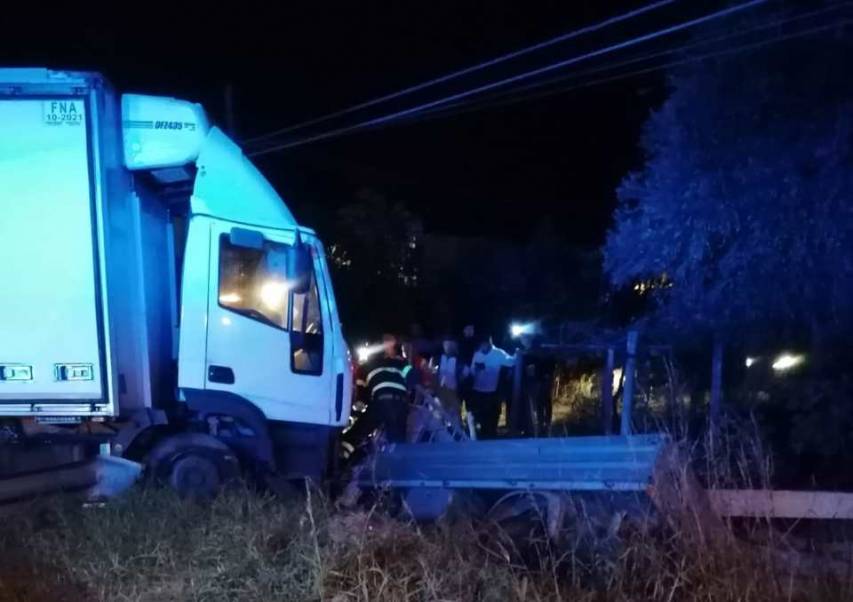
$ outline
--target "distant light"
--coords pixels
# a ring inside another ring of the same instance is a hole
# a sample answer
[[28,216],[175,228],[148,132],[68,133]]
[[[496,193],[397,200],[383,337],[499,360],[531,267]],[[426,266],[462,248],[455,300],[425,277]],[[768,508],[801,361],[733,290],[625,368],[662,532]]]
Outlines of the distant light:
[[362,346],[358,347],[356,351],[359,364],[364,364],[369,360],[371,356],[380,351],[385,347],[381,344],[377,344],[371,345],[365,342]]
[[513,338],[517,338],[525,334],[532,334],[535,330],[536,326],[535,323],[529,322],[527,323],[512,323],[510,326],[510,333]]
[[232,323],[231,319],[229,317],[225,316],[221,318],[221,321],[222,325],[226,326],[230,326]]
[[284,305],[289,286],[287,282],[270,280],[264,283],[260,289],[260,294],[261,300],[266,307],[271,310],[280,310]]
[[621,384],[623,371],[622,368],[614,368],[612,378],[612,394],[615,396],[618,392]]
[[231,292],[233,293],[227,293],[220,295],[219,299],[220,303],[224,303],[233,304],[242,302],[242,298],[239,294]]
[[805,358],[804,355],[792,354],[788,353],[784,353],[775,358],[772,367],[775,371],[780,372],[789,370],[803,363]]
[[745,365],[748,369],[758,361],[758,358],[754,357],[746,357],[745,361]]

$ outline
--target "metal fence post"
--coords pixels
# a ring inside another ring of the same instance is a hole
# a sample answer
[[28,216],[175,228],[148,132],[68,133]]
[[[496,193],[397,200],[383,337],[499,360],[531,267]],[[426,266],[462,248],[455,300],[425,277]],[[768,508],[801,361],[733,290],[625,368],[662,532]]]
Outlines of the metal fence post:
[[523,397],[523,374],[525,359],[525,354],[523,350],[519,349],[515,355],[515,361],[513,373],[513,381],[511,401],[507,418],[510,432],[514,435],[518,435],[521,430],[526,408]]
[[710,407],[710,422],[712,429],[715,429],[718,425],[722,402],[723,356],[724,352],[722,340],[716,336],[713,343],[712,360],[712,373],[711,384]]
[[608,435],[612,433],[613,429],[613,382],[614,360],[615,353],[613,348],[609,347],[606,351],[606,358],[601,381],[602,411],[602,425],[604,434]]
[[621,425],[620,434],[627,435],[631,434],[632,411],[633,401],[633,394],[636,364],[636,356],[638,337],[638,332],[634,330],[628,332],[626,349],[627,353],[626,360],[624,366],[624,383],[622,404]]

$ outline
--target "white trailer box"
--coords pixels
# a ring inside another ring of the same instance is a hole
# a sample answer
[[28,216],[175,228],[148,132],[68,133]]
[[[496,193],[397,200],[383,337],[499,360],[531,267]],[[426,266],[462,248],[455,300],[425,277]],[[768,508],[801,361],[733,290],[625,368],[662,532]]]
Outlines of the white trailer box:
[[97,80],[42,70],[5,70],[0,85],[0,284],[0,413],[114,414],[104,302],[103,260],[100,243],[103,238],[100,156],[97,122]]

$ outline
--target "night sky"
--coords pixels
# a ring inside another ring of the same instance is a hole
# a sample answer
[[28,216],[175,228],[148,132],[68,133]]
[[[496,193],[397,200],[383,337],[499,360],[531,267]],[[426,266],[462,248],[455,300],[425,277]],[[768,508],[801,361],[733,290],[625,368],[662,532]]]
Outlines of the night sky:
[[[244,138],[330,112],[534,43],[645,4],[594,0],[585,2],[340,2],[312,8],[303,6],[257,11],[232,2],[226,10],[210,4],[192,11],[163,8],[86,14],[76,10],[16,18],[17,27],[5,29],[0,45],[2,64],[100,70],[121,90],[170,95],[201,101],[219,124],[225,122],[225,84],[233,84],[237,138]],[[351,135],[265,156],[257,161],[303,222],[315,226],[366,188],[406,203],[424,218],[428,231],[524,240],[541,221],[551,221],[572,245],[591,246],[601,243],[615,203],[614,189],[625,173],[643,160],[636,146],[644,119],[665,97],[664,75],[656,73],[509,106]],[[463,80],[309,130],[305,134],[349,124],[574,55],[689,16],[710,3],[681,3],[601,33],[549,49]],[[652,44],[636,52],[655,50]]]

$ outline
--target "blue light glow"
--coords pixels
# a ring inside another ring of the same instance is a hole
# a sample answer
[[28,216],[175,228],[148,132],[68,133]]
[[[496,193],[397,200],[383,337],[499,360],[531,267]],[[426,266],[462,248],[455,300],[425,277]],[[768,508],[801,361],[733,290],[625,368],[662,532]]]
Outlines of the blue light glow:
[[528,334],[534,334],[536,327],[535,323],[532,322],[522,323],[515,322],[510,325],[510,333],[513,338],[517,338],[523,335]]

